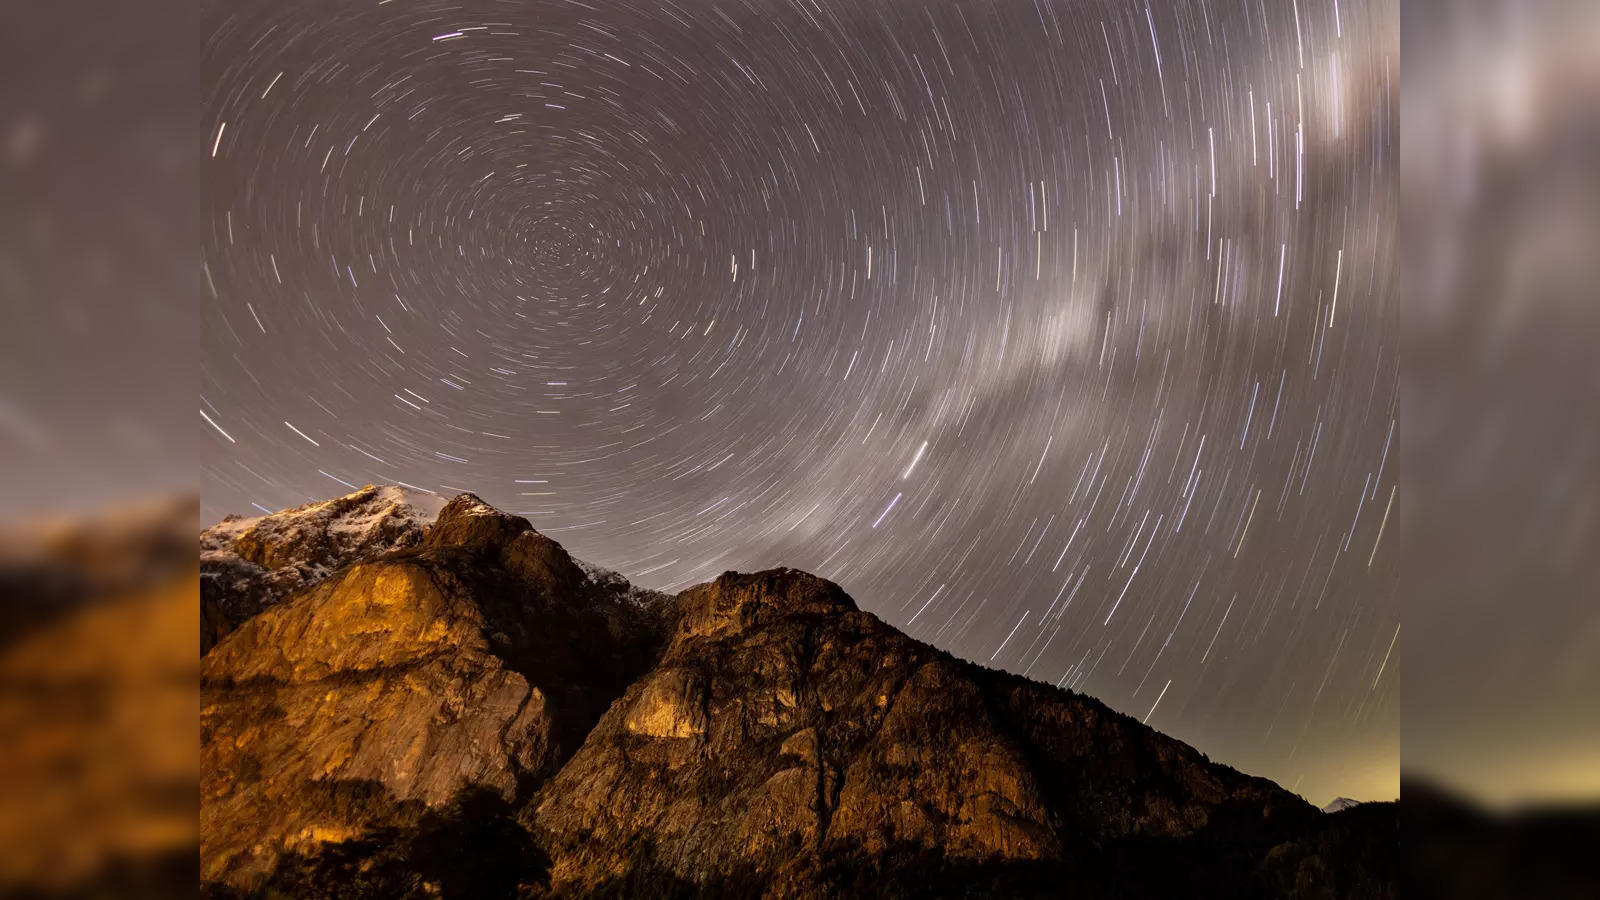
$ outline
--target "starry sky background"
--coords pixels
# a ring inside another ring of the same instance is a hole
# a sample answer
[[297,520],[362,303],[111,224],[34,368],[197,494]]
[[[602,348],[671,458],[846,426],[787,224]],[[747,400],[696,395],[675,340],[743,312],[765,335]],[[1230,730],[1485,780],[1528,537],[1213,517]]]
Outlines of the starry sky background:
[[1337,795],[1388,800],[1398,793],[1400,640],[1393,538],[1398,348],[1398,3],[1349,0],[734,2],[369,2],[216,4],[206,11],[201,396],[202,519],[288,507],[374,481],[478,495],[527,518],[578,556],[671,590],[729,571],[788,565],[830,577],[891,624],[969,659],[1091,694],[1225,762],[1325,802]]

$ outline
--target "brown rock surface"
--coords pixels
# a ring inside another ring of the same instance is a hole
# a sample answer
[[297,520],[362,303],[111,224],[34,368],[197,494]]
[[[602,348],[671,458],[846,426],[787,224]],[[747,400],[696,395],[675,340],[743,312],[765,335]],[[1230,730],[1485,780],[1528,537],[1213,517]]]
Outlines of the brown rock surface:
[[202,659],[202,877],[248,887],[270,872],[285,851],[315,851],[321,844],[354,838],[377,826],[413,822],[425,810],[446,805],[464,790],[486,787],[510,803],[557,769],[649,657],[651,635],[642,610],[584,590],[584,577],[559,546],[533,531],[526,521],[498,513],[466,494],[447,505],[421,545],[350,566],[315,587],[246,621]]
[[906,636],[862,611],[832,583],[790,569],[746,575],[730,574],[679,595],[680,623],[655,668],[628,689],[540,796],[526,817],[552,855],[552,887],[579,896],[639,870],[700,887],[718,882],[761,882],[778,895],[846,891],[827,867],[832,860],[915,880],[924,878],[930,852],[945,866],[979,866],[999,861],[1067,867],[1082,877],[1110,879],[1116,874],[1082,858],[1150,842],[1187,841],[1192,849],[1214,846],[1220,860],[1243,849],[1250,859],[1274,845],[1276,832],[1316,820],[1317,811],[1275,785],[1208,762],[1197,752],[1085,697],[965,663]]
[[367,486],[344,496],[254,518],[231,517],[200,533],[202,603],[201,653],[205,653],[234,627],[290,594],[314,586],[340,568],[389,551],[420,544],[424,530],[443,504],[441,498],[393,486]]

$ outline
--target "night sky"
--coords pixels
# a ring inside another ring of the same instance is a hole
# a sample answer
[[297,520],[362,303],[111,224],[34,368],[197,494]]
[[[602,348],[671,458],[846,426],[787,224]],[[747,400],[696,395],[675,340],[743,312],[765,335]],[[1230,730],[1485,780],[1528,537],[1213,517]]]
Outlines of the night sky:
[[203,519],[297,505],[371,482],[478,493],[592,561],[671,590],[733,571],[788,565],[829,577],[890,623],[961,656],[1090,694],[1230,764],[1325,802],[1336,795],[1388,800],[1398,792],[1399,634],[1395,564],[1399,3],[1322,0],[1135,2],[848,0],[272,3],[217,4],[206,12],[202,345]]

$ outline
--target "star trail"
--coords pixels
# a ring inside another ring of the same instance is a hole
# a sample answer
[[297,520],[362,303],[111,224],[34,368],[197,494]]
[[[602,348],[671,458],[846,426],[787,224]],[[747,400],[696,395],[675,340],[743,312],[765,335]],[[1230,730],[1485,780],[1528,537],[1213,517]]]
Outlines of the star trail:
[[677,589],[735,570],[787,565],[830,577],[885,620],[960,656],[1092,695],[1229,763],[1325,802],[1336,794],[1386,800],[1398,792],[1399,622],[1396,593],[1397,432],[1399,4],[1350,0],[1181,0],[1174,2],[755,0],[615,2],[371,2],[217,4],[206,13],[201,404],[204,518],[291,506],[376,481],[447,494],[469,489],[593,560],[649,586]]

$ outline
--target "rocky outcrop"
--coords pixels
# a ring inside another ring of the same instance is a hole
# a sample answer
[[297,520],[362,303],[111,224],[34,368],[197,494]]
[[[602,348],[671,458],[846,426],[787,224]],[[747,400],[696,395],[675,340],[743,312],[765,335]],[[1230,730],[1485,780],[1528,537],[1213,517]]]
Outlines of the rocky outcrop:
[[575,751],[594,723],[652,656],[654,638],[647,610],[582,590],[584,575],[558,545],[533,530],[525,520],[499,513],[467,494],[448,504],[418,545],[349,566],[286,603],[276,604],[245,622],[202,659],[202,877],[245,886],[256,884],[287,854],[359,837],[375,827],[410,824],[469,789],[486,789],[507,802],[523,799]]
[[[1242,775],[1091,700],[957,660],[861,612],[837,586],[803,572],[780,570],[749,575],[729,574],[678,597],[678,626],[657,664],[616,702],[524,817],[551,853],[551,885],[556,892],[585,896],[629,874],[695,886],[758,882],[771,897],[854,892],[840,872],[872,871],[880,883],[927,883],[930,853],[944,869],[978,868],[997,861],[1073,872],[1075,877],[1108,884],[1129,874],[1096,863],[1095,854],[1147,853],[1159,860],[1163,842],[1183,846],[1185,854],[1247,865],[1316,815],[1315,809],[1269,782]],[[1153,892],[1171,888],[1160,868],[1136,873]]]
[[234,627],[290,594],[314,586],[340,568],[397,549],[418,545],[425,529],[445,503],[441,498],[401,487],[368,485],[348,495],[254,518],[230,517],[200,533],[200,553],[202,606],[201,650],[203,654]]
[[1328,884],[1361,886],[1352,896],[1384,896],[1387,836],[1360,845],[1380,853],[1342,854],[1354,839],[1317,840],[1329,817],[1270,782],[1238,773],[1090,698],[964,662],[901,633],[861,609],[835,584],[793,569],[726,575],[673,597],[635,589],[619,576],[579,564],[527,523],[466,494],[451,501],[415,543],[360,560],[243,622],[202,660],[202,875],[214,892],[274,892],[299,896],[1059,896],[1068,884],[1074,896],[1324,896]]

